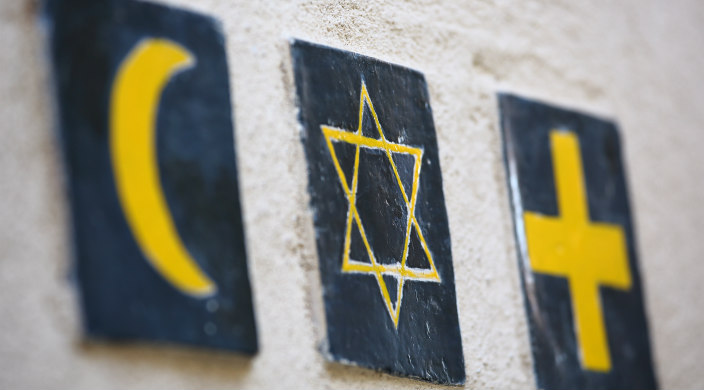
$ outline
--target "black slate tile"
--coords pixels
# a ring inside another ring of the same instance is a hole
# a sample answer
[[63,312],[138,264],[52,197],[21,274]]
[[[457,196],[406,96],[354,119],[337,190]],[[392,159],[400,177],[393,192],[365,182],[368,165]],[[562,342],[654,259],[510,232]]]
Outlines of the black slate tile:
[[549,389],[574,388],[653,388],[657,386],[652,360],[630,208],[618,131],[614,122],[508,94],[500,94],[499,100],[506,164],[510,187],[523,289],[538,387]]
[[45,8],[58,101],[59,123],[67,171],[73,224],[74,247],[85,329],[91,337],[122,340],[135,339],[175,342],[254,353],[258,350],[238,192],[228,75],[223,36],[218,23],[209,17],[167,7],[134,1],[105,1],[59,0],[47,2]]
[[309,170],[309,189],[315,228],[327,325],[326,356],[333,360],[445,384],[463,384],[465,376],[454,283],[450,241],[436,138],[426,83],[422,73],[357,54],[295,40],[291,46],[304,148]]

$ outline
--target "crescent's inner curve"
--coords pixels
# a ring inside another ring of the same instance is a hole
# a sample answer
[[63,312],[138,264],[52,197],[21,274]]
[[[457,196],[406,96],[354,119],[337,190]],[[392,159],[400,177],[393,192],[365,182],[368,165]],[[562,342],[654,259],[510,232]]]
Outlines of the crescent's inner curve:
[[174,74],[192,66],[194,61],[189,52],[178,44],[164,39],[146,39],[138,43],[120,65],[113,86],[110,109],[110,149],[118,196],[127,221],[136,240],[148,261],[165,279],[184,293],[200,297],[212,295],[217,291],[216,285],[200,268],[191,256],[180,238],[170,213],[160,182],[156,151],[156,126],[159,103],[163,89]]

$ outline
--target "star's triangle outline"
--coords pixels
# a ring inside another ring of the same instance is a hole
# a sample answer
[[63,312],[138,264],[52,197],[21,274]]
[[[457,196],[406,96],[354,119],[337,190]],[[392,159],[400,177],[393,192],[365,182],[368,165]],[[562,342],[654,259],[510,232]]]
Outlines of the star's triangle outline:
[[[342,273],[355,273],[370,274],[376,277],[384,303],[396,329],[398,324],[403,295],[403,287],[406,280],[440,283],[442,282],[415,214],[415,210],[422,159],[424,149],[388,141],[385,136],[364,81],[362,80],[360,96],[358,124],[356,132],[325,125],[321,126],[331,157],[349,204],[347,215],[342,268]],[[400,263],[388,264],[377,263],[367,237],[356,206],[360,149],[362,147],[385,151],[408,211],[404,248]],[[333,142],[346,142],[356,146],[353,174],[351,188],[337,157]],[[410,201],[391,153],[411,154],[414,158],[413,180]],[[406,263],[409,250],[409,242],[412,228],[415,228],[430,267],[430,269],[407,267]],[[351,236],[354,221],[361,236],[371,264],[350,259]],[[380,135],[380,139],[365,137],[362,131],[365,107],[368,107],[374,120],[374,124]],[[382,275],[392,275],[397,281],[396,305],[392,304],[388,288]]]

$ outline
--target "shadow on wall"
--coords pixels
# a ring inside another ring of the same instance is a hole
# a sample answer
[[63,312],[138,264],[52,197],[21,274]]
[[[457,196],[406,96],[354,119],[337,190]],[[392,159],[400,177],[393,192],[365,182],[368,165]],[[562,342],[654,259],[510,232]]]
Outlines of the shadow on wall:
[[119,342],[91,341],[83,341],[78,343],[77,349],[84,357],[93,361],[122,364],[137,365],[147,364],[151,371],[176,370],[185,375],[197,378],[208,378],[208,382],[235,383],[247,376],[251,367],[252,359],[242,355],[233,354],[226,351],[220,351],[209,349],[190,348],[174,345],[148,345]]

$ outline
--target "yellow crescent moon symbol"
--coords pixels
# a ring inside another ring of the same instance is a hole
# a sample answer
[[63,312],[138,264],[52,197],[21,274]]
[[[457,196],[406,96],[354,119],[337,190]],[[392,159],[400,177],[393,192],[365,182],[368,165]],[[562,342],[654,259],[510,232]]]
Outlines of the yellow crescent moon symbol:
[[195,60],[187,50],[171,41],[160,39],[144,39],[130,52],[119,67],[112,90],[110,106],[110,150],[118,196],[127,221],[147,260],[166,280],[183,292],[193,296],[202,297],[214,294],[217,290],[215,283],[203,272],[191,256],[179,236],[167,204],[160,182],[156,152],[156,127],[158,108],[163,89],[174,74],[193,66]]

